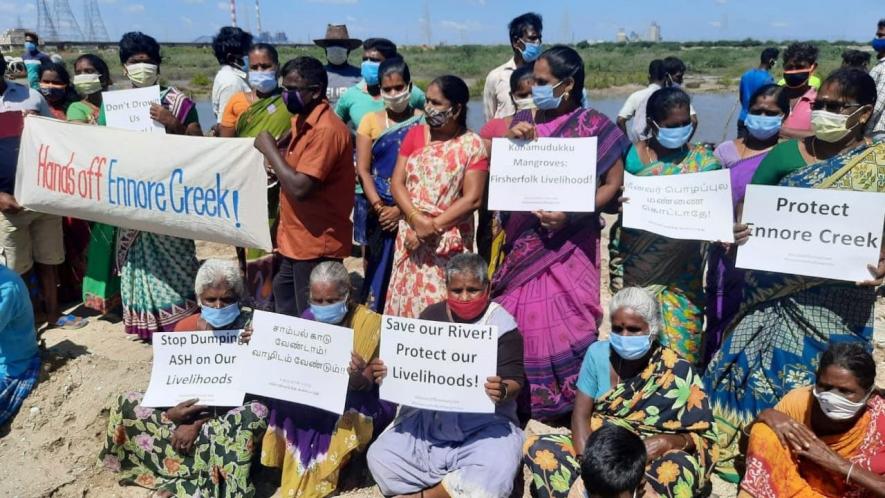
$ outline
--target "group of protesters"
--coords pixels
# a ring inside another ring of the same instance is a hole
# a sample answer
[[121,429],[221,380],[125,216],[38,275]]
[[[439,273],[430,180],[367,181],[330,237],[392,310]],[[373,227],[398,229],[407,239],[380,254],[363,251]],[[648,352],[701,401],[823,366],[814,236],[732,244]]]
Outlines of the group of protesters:
[[[876,366],[871,354],[876,295],[885,275],[885,253],[869,268],[870,280],[856,283],[736,268],[736,251],[751,235],[739,217],[749,184],[884,193],[885,170],[885,19],[878,22],[872,44],[878,62],[867,73],[865,52],[846,52],[843,67],[819,78],[817,47],[807,42],[766,49],[740,82],[738,138],[714,146],[691,142],[700,122],[683,83],[687,65],[675,56],[650,63],[647,87],[631,94],[614,121],[594,109],[584,89],[587,64],[575,49],[562,45],[544,47],[542,16],[526,12],[508,25],[512,58],[489,73],[482,95],[486,124],[475,132],[466,125],[471,90],[459,76],[443,75],[419,89],[395,43],[385,38],[353,39],[344,26],[330,26],[321,40],[327,63],[306,55],[281,63],[277,50],[238,28],[222,27],[211,45],[220,66],[211,93],[216,125],[203,131],[193,99],[161,80],[162,49],[154,37],[128,32],[118,42],[124,82],[116,82],[102,57],[84,53],[69,66],[39,53],[37,34],[29,34],[26,52],[39,66],[28,74],[32,87],[0,77],[0,113],[21,112],[85,125],[106,126],[102,95],[110,88],[160,86],[160,101],[149,114],[168,134],[252,138],[265,162],[273,251],[219,246],[206,256],[207,243],[32,211],[18,204],[14,191],[20,133],[0,132],[0,424],[12,418],[41,372],[36,327],[83,328],[89,319],[61,312],[60,302],[80,302],[102,316],[121,307],[125,331],[147,342],[155,333],[241,329],[243,342],[250,341],[252,310],[259,309],[354,329],[345,414],[252,395],[242,407],[208,408],[193,400],[162,409],[142,407],[140,393],[124,393],[112,403],[100,463],[126,482],[155,490],[157,496],[253,496],[257,464],[280,469],[281,496],[326,497],[359,482],[365,468],[386,497],[504,497],[521,495],[525,468],[532,497],[567,497],[579,477],[591,497],[709,496],[714,473],[749,497],[885,496],[885,399],[875,385]],[[497,371],[483,385],[496,410],[489,414],[456,413],[393,405],[378,396],[388,368],[378,354],[382,315],[497,326]],[[487,207],[492,140],[529,139],[596,137],[595,213],[489,211]],[[622,225],[624,173],[648,177],[716,171],[730,172],[734,212],[734,244],[679,240]],[[608,249],[611,304],[603,306],[602,232],[611,221]],[[529,420],[569,429],[571,433],[525,435]],[[344,259],[362,257],[362,285],[354,285]],[[607,340],[599,336],[604,319],[611,325]],[[771,74],[781,60],[782,82]],[[359,68],[349,63],[361,47]]]

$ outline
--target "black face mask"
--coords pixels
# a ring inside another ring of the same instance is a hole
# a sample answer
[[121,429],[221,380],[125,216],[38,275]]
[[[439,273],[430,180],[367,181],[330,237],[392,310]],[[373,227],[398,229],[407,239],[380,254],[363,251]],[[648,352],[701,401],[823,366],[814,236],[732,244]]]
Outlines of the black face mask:
[[811,72],[801,72],[799,73],[785,73],[784,78],[785,82],[788,87],[797,88],[805,85],[810,77]]
[[49,103],[59,102],[63,100],[66,94],[66,89],[62,88],[45,88],[41,87],[40,92]]
[[283,98],[288,111],[292,114],[301,114],[304,110],[304,103],[300,95],[300,92],[296,90],[283,90]]

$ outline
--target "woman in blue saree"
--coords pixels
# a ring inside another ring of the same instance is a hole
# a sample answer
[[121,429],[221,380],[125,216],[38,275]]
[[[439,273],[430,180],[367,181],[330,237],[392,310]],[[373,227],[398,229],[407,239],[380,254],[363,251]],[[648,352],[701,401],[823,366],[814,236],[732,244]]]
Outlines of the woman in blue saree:
[[365,115],[358,128],[356,142],[357,170],[365,195],[372,209],[363,220],[354,219],[355,223],[364,222],[367,241],[365,279],[360,298],[373,312],[384,310],[387,288],[390,280],[398,223],[402,215],[391,194],[390,182],[402,142],[409,130],[416,124],[423,121],[423,112],[412,107],[409,102],[412,85],[408,66],[400,57],[383,61],[379,69],[379,78],[385,109]]

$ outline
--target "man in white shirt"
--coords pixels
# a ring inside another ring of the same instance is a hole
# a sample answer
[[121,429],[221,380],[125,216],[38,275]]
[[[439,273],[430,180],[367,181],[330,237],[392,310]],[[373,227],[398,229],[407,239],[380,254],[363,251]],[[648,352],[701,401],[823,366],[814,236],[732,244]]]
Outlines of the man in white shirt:
[[[651,94],[663,87],[665,78],[662,60],[656,59],[651,62],[648,69],[649,77],[648,75],[649,85],[648,86],[631,94],[628,98],[618,114],[617,121],[617,125],[628,137],[631,141],[636,142],[644,136],[646,125],[646,103]],[[627,122],[632,120],[631,125],[628,130]]]
[[881,19],[878,23],[878,28],[875,37],[872,42],[878,61],[874,67],[870,70],[870,75],[876,83],[877,93],[877,98],[873,113],[868,126],[868,134],[875,139],[885,139],[885,19]]
[[484,110],[486,120],[514,115],[516,111],[510,97],[510,89],[509,80],[512,72],[525,64],[534,62],[541,55],[542,32],[543,28],[542,17],[535,13],[526,13],[513,19],[508,26],[511,46],[514,54],[512,58],[504,64],[491,71],[486,78],[483,94]]
[[230,98],[237,93],[250,91],[247,76],[248,65],[245,60],[252,43],[252,35],[236,27],[223,27],[213,39],[213,48],[214,54],[221,67],[217,73],[214,80],[211,98],[212,108],[218,123],[220,123],[225,109]]

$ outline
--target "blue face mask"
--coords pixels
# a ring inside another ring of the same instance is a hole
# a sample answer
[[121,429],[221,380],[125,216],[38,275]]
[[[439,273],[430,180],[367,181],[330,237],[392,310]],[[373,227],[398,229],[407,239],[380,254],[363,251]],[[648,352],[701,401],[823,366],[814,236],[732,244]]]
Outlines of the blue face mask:
[[35,43],[31,42],[25,42],[24,44],[24,48],[26,52],[30,53],[34,53],[37,51],[37,47]]
[[652,342],[650,335],[622,335],[612,332],[609,337],[610,344],[613,350],[622,358],[626,360],[633,360],[641,358],[650,350]]
[[206,323],[217,329],[231,324],[240,316],[240,308],[239,303],[233,303],[233,304],[220,308],[214,308],[206,306],[201,307],[201,316]]
[[749,133],[755,138],[761,140],[766,140],[778,134],[781,128],[783,116],[769,116],[752,114],[748,114],[744,123],[747,128]]
[[345,299],[337,303],[326,305],[322,305],[310,304],[310,309],[317,321],[329,324],[338,324],[342,322],[347,314],[348,310],[347,305],[347,297]]
[[561,105],[562,95],[555,97],[554,94],[554,90],[563,83],[564,79],[555,85],[536,85],[532,87],[532,98],[537,108],[543,110],[551,110],[556,109]]
[[249,83],[252,88],[261,93],[267,94],[272,92],[278,87],[276,71],[249,71],[248,76]]
[[693,133],[693,125],[690,124],[682,127],[674,128],[663,128],[656,123],[654,123],[658,130],[656,137],[659,144],[668,149],[678,149],[685,145]]
[[878,53],[885,51],[885,38],[876,38],[872,40],[871,44],[873,49]]
[[542,52],[542,45],[540,41],[534,43],[522,41],[525,48],[520,51],[522,57],[525,62],[529,63],[533,62],[538,59],[538,58]]
[[379,71],[380,63],[369,60],[362,62],[361,67],[361,74],[367,85],[374,86],[379,84]]

